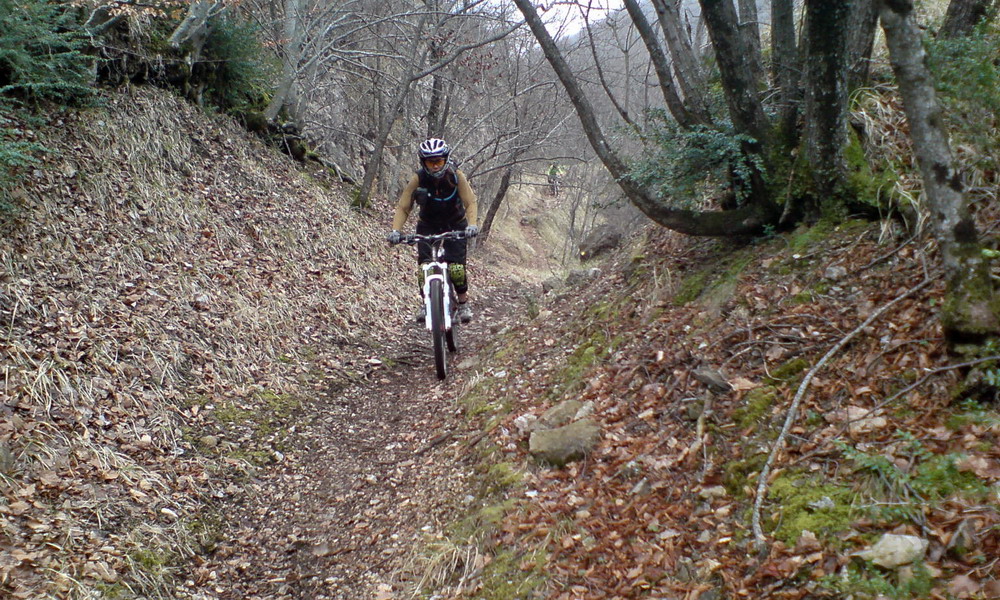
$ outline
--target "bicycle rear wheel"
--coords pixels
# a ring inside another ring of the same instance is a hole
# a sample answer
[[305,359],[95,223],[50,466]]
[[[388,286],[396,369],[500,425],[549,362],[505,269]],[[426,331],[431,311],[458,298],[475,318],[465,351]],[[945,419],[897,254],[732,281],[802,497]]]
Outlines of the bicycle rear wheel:
[[439,379],[445,379],[447,375],[446,331],[444,313],[444,292],[441,280],[432,280],[429,289],[430,298],[431,324],[436,372]]

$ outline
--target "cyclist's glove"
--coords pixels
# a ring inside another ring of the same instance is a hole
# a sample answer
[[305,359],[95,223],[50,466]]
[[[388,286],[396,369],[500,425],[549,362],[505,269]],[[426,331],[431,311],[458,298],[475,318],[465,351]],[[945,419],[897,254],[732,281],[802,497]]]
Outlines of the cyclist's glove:
[[389,243],[394,245],[399,244],[402,240],[402,234],[396,230],[392,230],[388,235],[386,239]]
[[465,230],[465,236],[468,238],[473,238],[477,236],[479,232],[479,227],[476,225],[468,225]]

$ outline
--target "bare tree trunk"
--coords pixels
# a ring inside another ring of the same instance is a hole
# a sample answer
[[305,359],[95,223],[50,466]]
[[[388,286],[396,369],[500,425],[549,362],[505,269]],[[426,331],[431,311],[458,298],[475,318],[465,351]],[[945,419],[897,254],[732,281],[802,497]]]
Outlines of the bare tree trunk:
[[796,124],[799,103],[798,98],[798,54],[794,16],[794,0],[772,0],[772,78],[774,86],[778,89],[779,119],[779,134],[788,145],[795,146]]
[[497,190],[491,203],[488,208],[482,221],[481,231],[479,235],[481,244],[485,244],[488,239],[491,232],[493,223],[509,189],[514,167],[511,165],[506,167],[503,173]]
[[438,137],[443,136],[444,127],[443,116],[443,112],[444,92],[441,74],[435,73],[432,77],[431,95],[428,109],[426,117],[427,127],[427,138]]
[[911,0],[880,0],[879,12],[890,53],[890,58],[901,94],[920,171],[947,282],[946,296],[941,315],[942,323],[947,336],[953,340],[979,339],[1000,332],[1000,312],[990,277],[989,265],[983,255],[976,228],[964,194],[964,184],[951,150],[931,74],[927,69],[921,31],[915,19]]
[[951,39],[969,35],[978,23],[990,14],[995,6],[997,0],[951,0],[947,9],[944,21],[938,33],[938,37],[942,39]]
[[683,33],[679,15],[671,0],[652,0],[673,62],[675,75],[689,111],[700,117],[701,122],[711,122],[708,106],[702,91],[705,87],[705,82],[695,54],[687,38]]
[[171,35],[169,42],[175,49],[189,42],[192,46],[190,54],[193,58],[192,60],[197,61],[209,32],[209,20],[225,9],[223,2],[216,0],[195,0],[189,6],[187,15]]
[[751,136],[760,142],[764,141],[768,134],[769,124],[760,100],[759,91],[760,87],[747,60],[748,50],[738,28],[736,12],[730,0],[699,0],[716,56],[731,117],[737,131]]
[[701,119],[705,116],[688,110],[677,93],[673,83],[673,77],[670,71],[669,61],[663,51],[653,29],[647,20],[637,0],[625,0],[624,4],[646,47],[658,78],[660,88],[665,102],[671,114],[680,125],[687,128],[697,124],[708,124]]
[[283,39],[285,43],[282,52],[282,75],[274,94],[264,112],[264,116],[267,121],[272,122],[276,119],[282,108],[289,104],[294,94],[298,64],[305,29],[302,25],[302,0],[285,0],[283,27]]
[[805,117],[806,129],[806,150],[813,172],[816,196],[824,204],[832,201],[839,204],[844,199],[846,166],[843,150],[847,144],[847,106],[848,100],[846,76],[847,31],[850,7],[845,3],[822,0],[806,0],[808,57]]
[[848,92],[868,85],[870,71],[871,59],[878,22],[878,12],[874,0],[856,0],[851,6],[851,11],[848,29],[847,53],[848,57]]
[[757,0],[739,0],[739,29],[746,43],[748,50],[747,60],[758,84],[762,84],[766,81],[761,50],[761,42],[758,21]]

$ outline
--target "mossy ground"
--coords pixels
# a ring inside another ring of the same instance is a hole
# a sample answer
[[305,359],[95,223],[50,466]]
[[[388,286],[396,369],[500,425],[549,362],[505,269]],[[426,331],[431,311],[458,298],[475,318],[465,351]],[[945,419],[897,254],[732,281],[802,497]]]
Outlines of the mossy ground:
[[[835,543],[837,534],[849,529],[855,513],[852,507],[854,493],[850,488],[830,483],[822,483],[813,475],[789,470],[779,475],[770,485],[768,497],[774,504],[770,522],[774,537],[790,546],[794,545],[804,530],[809,530],[819,538]],[[828,499],[834,503],[832,507],[824,500]]]

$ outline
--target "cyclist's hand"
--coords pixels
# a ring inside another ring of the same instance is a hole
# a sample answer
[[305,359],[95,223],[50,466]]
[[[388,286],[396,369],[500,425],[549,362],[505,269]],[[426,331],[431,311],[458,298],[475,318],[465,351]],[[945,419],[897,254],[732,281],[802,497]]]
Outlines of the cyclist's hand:
[[479,232],[479,227],[476,225],[468,225],[465,230],[465,236],[468,238],[473,238],[477,236]]
[[389,243],[394,245],[399,244],[402,240],[402,235],[398,230],[393,230],[388,234],[386,239]]

